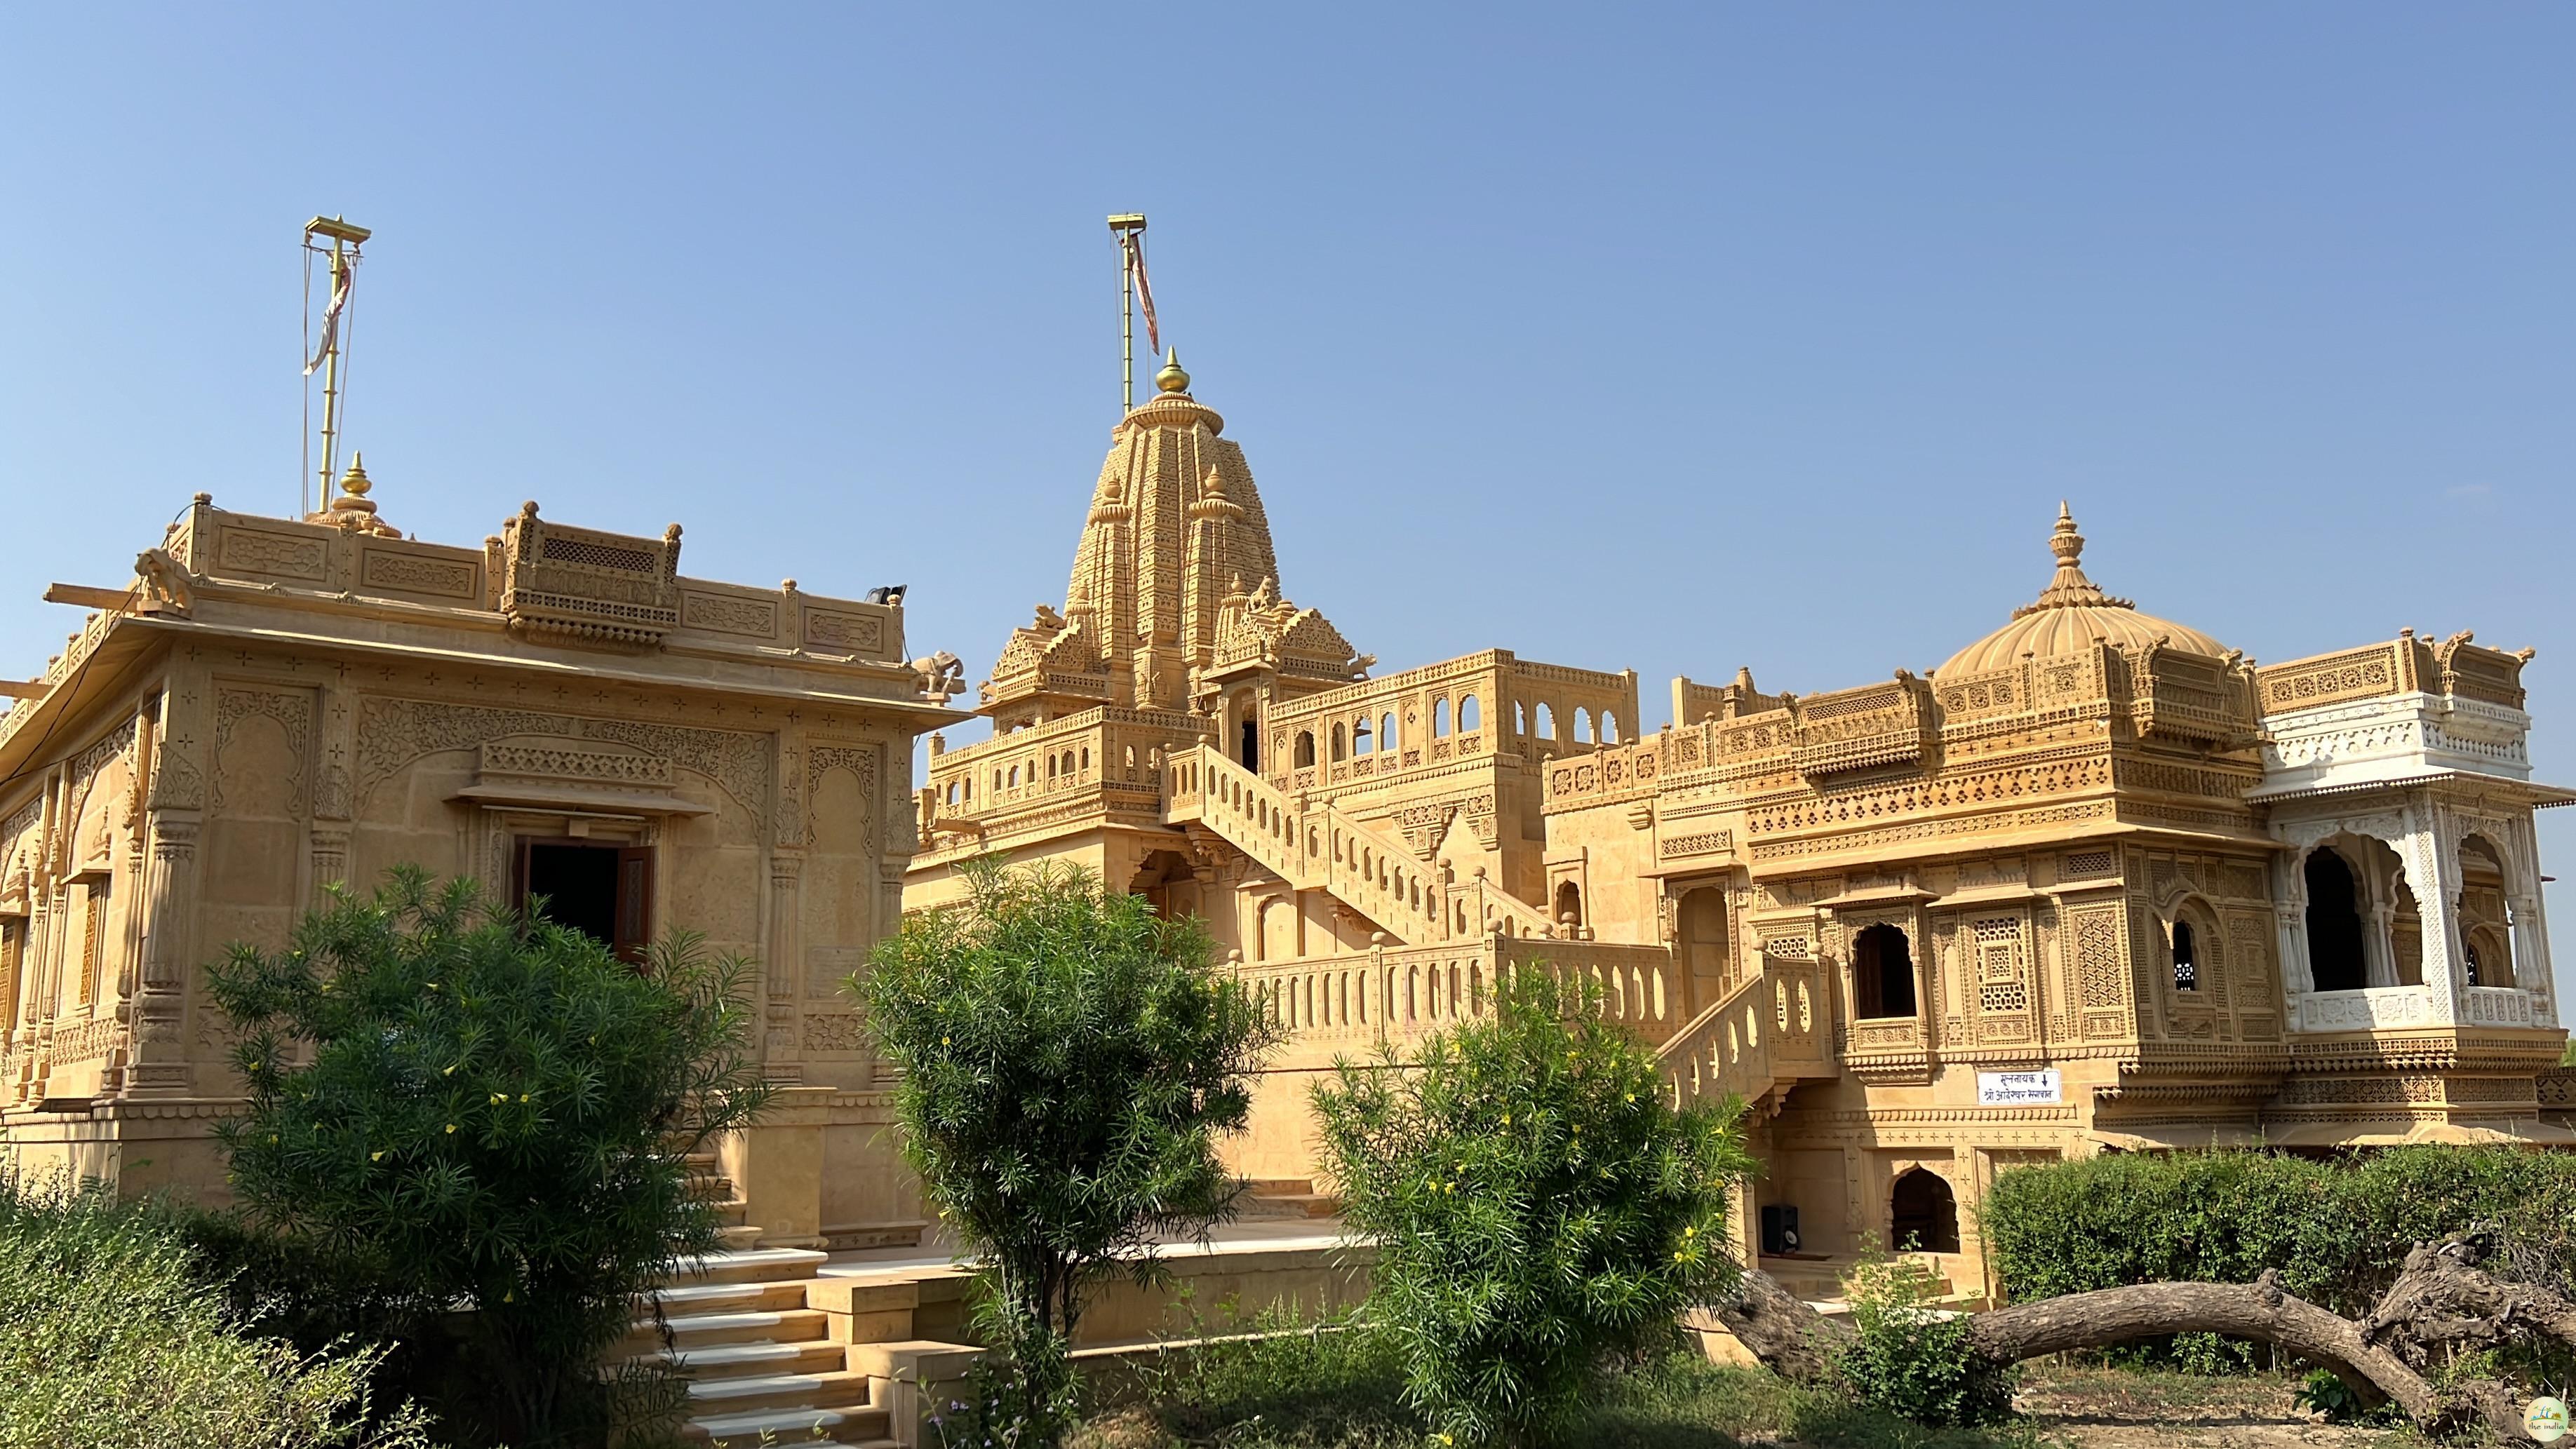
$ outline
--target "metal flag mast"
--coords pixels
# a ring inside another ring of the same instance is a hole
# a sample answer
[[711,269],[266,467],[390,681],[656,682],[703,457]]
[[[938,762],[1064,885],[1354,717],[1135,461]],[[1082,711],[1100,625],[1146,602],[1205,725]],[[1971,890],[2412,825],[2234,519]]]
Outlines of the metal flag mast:
[[[323,372],[324,415],[320,434],[322,458],[318,471],[319,487],[313,499],[305,500],[299,479],[299,518],[330,499],[336,470],[336,451],[340,430],[339,407],[345,387],[345,360],[351,323],[348,308],[361,245],[372,236],[369,229],[346,223],[344,218],[315,216],[304,228],[303,246],[307,254],[305,307],[308,345],[311,340],[310,286],[313,255],[327,255],[331,287],[323,316],[322,335],[318,349],[308,346],[303,372],[308,379],[318,368]],[[315,242],[324,237],[331,242],[327,252]]]
[[[1118,244],[1121,276],[1122,352],[1122,417],[1134,408],[1133,373],[1133,339],[1135,307],[1145,283],[1141,240],[1148,223],[1143,213],[1111,214],[1106,222]],[[1143,290],[1142,298],[1150,334],[1157,332],[1150,290]],[[1149,336],[1149,341],[1158,342],[1158,337]]]

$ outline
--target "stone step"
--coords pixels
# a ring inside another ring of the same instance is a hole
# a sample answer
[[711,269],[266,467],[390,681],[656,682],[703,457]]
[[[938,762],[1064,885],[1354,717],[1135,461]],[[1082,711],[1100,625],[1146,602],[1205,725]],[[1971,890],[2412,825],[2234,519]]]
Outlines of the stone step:
[[869,1376],[842,1368],[815,1372],[796,1372],[691,1380],[689,1392],[692,1417],[725,1416],[773,1410],[857,1409],[868,1406]]
[[1303,1194],[1299,1195],[1247,1195],[1237,1200],[1235,1215],[1238,1221],[1258,1221],[1332,1218],[1339,1214],[1342,1205],[1337,1197],[1325,1194]]
[[[791,1343],[823,1339],[828,1333],[828,1316],[817,1310],[795,1309],[791,1310],[696,1314],[670,1317],[671,1346],[683,1350],[744,1343]],[[658,1337],[648,1339],[641,1351],[647,1351],[660,1346]]]
[[684,1260],[674,1278],[678,1284],[770,1282],[813,1278],[827,1259],[827,1254],[817,1250],[773,1248],[716,1252],[694,1260]]
[[761,1342],[692,1347],[643,1356],[670,1363],[677,1371],[699,1382],[735,1378],[832,1373],[846,1368],[847,1350],[844,1344],[819,1339],[799,1342]]
[[666,1315],[796,1309],[806,1306],[806,1282],[798,1280],[780,1281],[709,1283],[667,1286],[654,1294]]
[[711,1440],[734,1449],[752,1449],[765,1443],[804,1449],[824,1449],[835,1444],[853,1449],[871,1449],[891,1443],[887,1414],[882,1408],[851,1407],[719,1412],[692,1418],[682,1426],[682,1436],[695,1440]]

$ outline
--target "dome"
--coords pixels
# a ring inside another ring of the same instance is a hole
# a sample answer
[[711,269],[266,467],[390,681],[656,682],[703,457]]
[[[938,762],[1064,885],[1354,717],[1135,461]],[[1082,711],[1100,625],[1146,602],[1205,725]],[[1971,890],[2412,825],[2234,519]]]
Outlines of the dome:
[[2083,540],[2064,502],[2061,511],[2049,544],[2058,562],[2054,577],[2034,602],[2016,610],[2010,623],[1956,653],[1934,672],[1936,677],[1947,678],[2008,668],[2030,655],[2042,659],[2081,653],[2096,639],[2139,650],[2157,643],[2213,657],[2226,657],[2228,649],[2204,632],[2139,612],[2131,601],[2108,596],[2079,568]]

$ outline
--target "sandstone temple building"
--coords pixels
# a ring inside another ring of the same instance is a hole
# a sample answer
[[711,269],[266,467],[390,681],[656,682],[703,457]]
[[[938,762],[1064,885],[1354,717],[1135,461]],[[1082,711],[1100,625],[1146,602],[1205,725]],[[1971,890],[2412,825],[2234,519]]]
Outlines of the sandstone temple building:
[[530,502],[477,547],[410,541],[379,516],[360,466],[328,507],[301,521],[227,511],[200,493],[119,590],[57,585],[48,597],[97,609],[39,679],[4,686],[16,699],[0,728],[0,1145],[24,1167],[58,1163],[136,1191],[170,1183],[220,1193],[225,1171],[210,1125],[239,1104],[223,1023],[202,992],[201,967],[235,940],[277,947],[327,882],[370,888],[396,862],[477,877],[513,898],[545,895],[550,913],[627,953],[674,928],[762,962],[764,1071],[787,1086],[772,1120],[729,1148],[725,1168],[770,1244],[912,1242],[921,1228],[919,1197],[886,1138],[887,1084],[840,984],[899,911],[902,869],[912,847],[911,763],[917,731],[949,719],[945,660],[906,664],[899,592],[869,602],[703,581],[680,574],[681,529],[635,537],[555,522]]
[[1668,726],[1643,734],[1637,677],[1486,652],[1383,675],[1320,610],[1290,602],[1247,457],[1175,362],[1113,432],[1063,598],[1005,640],[979,700],[993,737],[953,749],[934,734],[906,905],[955,900],[959,862],[982,853],[1069,860],[1208,925],[1293,1033],[1264,1084],[1238,1169],[1273,1195],[1297,1195],[1316,1174],[1305,1089],[1336,1058],[1426,1034],[1483,1009],[1496,973],[1540,961],[1599,980],[1612,1007],[1658,1048],[1677,1095],[1741,1094],[1766,1174],[1750,1189],[1744,1249],[1783,1273],[1878,1242],[1962,1255],[1953,1276],[1978,1277],[1971,1205],[1999,1169],[2067,1155],[2229,1143],[2312,1149],[2430,1140],[2574,1143],[2532,813],[2576,796],[2530,778],[2521,653],[2405,631],[2325,656],[2259,667],[2210,633],[2149,615],[2091,582],[2074,519],[2060,510],[2037,595],[1937,667],[1810,695],[1674,680]]
[[2531,779],[2520,652],[2409,633],[2259,668],[2217,635],[2151,616],[2091,582],[2073,517],[2059,512],[2037,594],[1937,667],[1811,695],[1677,679],[1647,734],[1636,675],[1533,662],[1501,648],[1383,675],[1321,611],[1291,602],[1247,457],[1174,361],[1112,434],[1062,600],[1003,641],[978,702],[992,737],[931,753],[915,789],[914,737],[957,721],[953,657],[906,660],[900,589],[854,600],[684,577],[677,525],[657,537],[563,525],[527,504],[478,547],[411,541],[379,516],[362,467],[310,518],[254,517],[197,498],[117,589],[56,585],[47,597],[96,611],[0,721],[0,1154],[118,1181],[222,1191],[211,1124],[239,1102],[201,971],[232,940],[275,946],[330,882],[366,887],[397,862],[477,876],[624,951],[678,927],[761,963],[763,1070],[786,1087],[770,1120],[727,1147],[721,1169],[764,1246],[860,1247],[917,1240],[921,1200],[888,1139],[890,1078],[840,985],[902,910],[955,901],[970,857],[1071,860],[1209,928],[1289,1030],[1235,1164],[1267,1196],[1321,1203],[1305,1089],[1338,1057],[1406,1043],[1486,1010],[1498,974],[1538,964],[1598,981],[1612,1009],[1657,1049],[1676,1097],[1742,1096],[1764,1175],[1748,1189],[1743,1250],[1786,1278],[1829,1272],[1868,1239],[1950,1255],[1955,1282],[1981,1276],[1971,1207],[1998,1170],[2060,1156],[2233,1143],[2307,1151],[2435,1139],[2576,1145],[2532,814],[2576,795]]

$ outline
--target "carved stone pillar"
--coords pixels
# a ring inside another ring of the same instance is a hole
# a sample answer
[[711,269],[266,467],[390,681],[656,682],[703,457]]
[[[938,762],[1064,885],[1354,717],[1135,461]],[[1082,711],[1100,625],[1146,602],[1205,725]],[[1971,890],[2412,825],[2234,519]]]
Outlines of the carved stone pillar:
[[2543,1025],[2556,1025],[2557,1017],[2551,998],[2552,983],[2538,896],[2517,894],[2508,898],[2508,924],[2516,985],[2532,996],[2536,1022]]
[[768,1081],[792,1084],[802,1081],[802,1066],[798,1056],[798,992],[803,973],[800,944],[801,884],[802,855],[776,849],[771,856],[768,944],[764,973],[765,1023],[761,1052],[762,1072]]
[[187,1095],[193,1084],[184,1029],[186,996],[191,973],[199,824],[194,815],[155,811],[150,824],[150,868],[145,882],[141,980],[133,1016],[133,1056],[128,1095]]
[[2416,894],[2423,944],[2423,976],[2429,994],[2431,1021],[2448,1024],[2465,1020],[2465,958],[2461,948],[2457,904],[2459,874],[2456,842],[2443,839],[2451,832],[2437,829],[2438,813],[2409,808],[2410,835],[2400,844],[2410,885]]
[[352,833],[344,822],[316,821],[310,831],[312,878],[317,905],[320,891],[326,886],[346,883],[348,850]]

